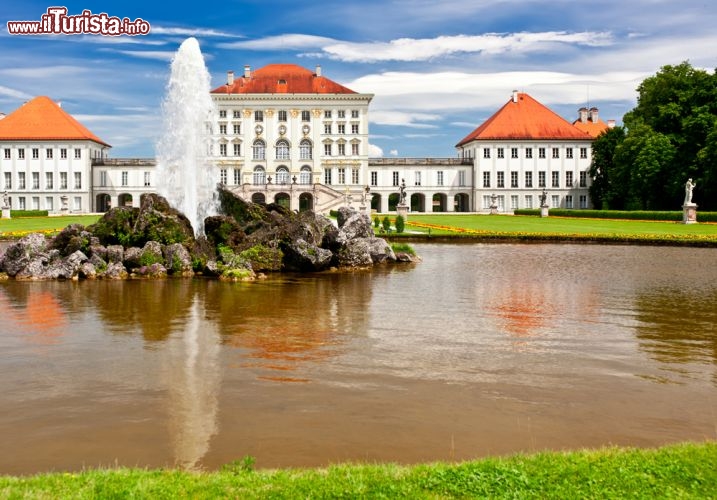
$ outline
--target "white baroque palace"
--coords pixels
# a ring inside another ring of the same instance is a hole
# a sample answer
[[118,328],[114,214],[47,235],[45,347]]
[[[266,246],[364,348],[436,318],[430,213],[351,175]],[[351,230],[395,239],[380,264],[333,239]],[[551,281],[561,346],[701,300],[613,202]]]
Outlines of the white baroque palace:
[[[363,205],[382,213],[394,211],[399,198],[399,187],[405,182],[408,203],[412,212],[488,212],[495,199],[498,211],[509,212],[521,208],[538,208],[543,192],[549,206],[573,209],[590,208],[588,172],[593,139],[614,123],[600,121],[597,109],[580,108],[577,119],[571,124],[527,94],[514,91],[500,109],[457,144],[456,158],[369,158],[369,105],[374,95],[355,92],[323,76],[319,66],[313,71],[291,64],[274,64],[252,71],[247,65],[239,78],[228,71],[226,83],[210,92],[219,113],[211,124],[209,152],[212,171],[207,173],[238,195],[255,202],[277,203],[292,209],[325,212],[345,204]],[[3,119],[0,114],[0,179],[14,209],[47,210],[51,213],[103,212],[114,206],[138,206],[141,193],[156,192],[155,159],[107,158],[110,147],[47,97],[36,97]]]
[[367,182],[366,175],[368,164],[368,107],[373,95],[357,93],[323,76],[319,65],[314,72],[293,64],[272,64],[253,71],[246,65],[243,74],[237,78],[231,70],[227,75],[227,83],[210,92],[218,111],[218,122],[212,125],[211,157],[219,176],[219,181],[237,194],[255,202],[275,202],[296,210],[312,209],[321,212],[337,208],[349,199],[359,199]]

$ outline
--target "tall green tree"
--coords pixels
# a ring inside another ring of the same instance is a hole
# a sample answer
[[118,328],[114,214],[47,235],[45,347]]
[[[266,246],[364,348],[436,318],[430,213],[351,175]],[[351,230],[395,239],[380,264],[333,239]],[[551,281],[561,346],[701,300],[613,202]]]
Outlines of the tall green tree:
[[592,159],[589,174],[593,180],[590,186],[590,195],[593,206],[603,209],[611,209],[624,208],[621,203],[626,194],[614,193],[611,189],[611,181],[615,173],[614,155],[617,147],[625,138],[625,128],[617,126],[600,134],[592,144]]

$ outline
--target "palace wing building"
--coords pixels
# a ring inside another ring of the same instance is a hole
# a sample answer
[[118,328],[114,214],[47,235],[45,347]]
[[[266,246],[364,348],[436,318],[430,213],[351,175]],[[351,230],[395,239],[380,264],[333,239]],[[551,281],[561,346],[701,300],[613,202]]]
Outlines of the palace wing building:
[[95,135],[48,97],[38,96],[0,120],[0,169],[2,173],[3,190],[7,192],[12,210],[47,210],[51,212],[65,211],[79,213],[93,211],[91,190],[93,161],[103,158],[111,146]]
[[246,65],[242,76],[235,77],[234,71],[228,72],[226,84],[210,91],[218,110],[218,121],[213,126],[211,152],[212,162],[219,173],[219,181],[237,194],[250,201],[282,204],[293,210],[312,209],[321,213],[340,206],[350,198],[357,201],[368,181],[366,177],[368,161],[368,107],[373,95],[358,93],[323,76],[319,65],[314,71],[292,64],[271,64],[254,71]]
[[554,208],[589,208],[590,204],[588,190],[590,182],[588,171],[591,161],[591,145],[594,139],[608,125],[597,121],[597,109],[593,108],[596,120],[580,119],[573,125],[527,94],[514,91],[509,101],[487,120],[458,143],[459,156],[472,159],[474,167],[473,211],[482,211],[490,209],[494,195],[500,212],[524,208],[538,208],[540,195],[545,190],[548,204]]

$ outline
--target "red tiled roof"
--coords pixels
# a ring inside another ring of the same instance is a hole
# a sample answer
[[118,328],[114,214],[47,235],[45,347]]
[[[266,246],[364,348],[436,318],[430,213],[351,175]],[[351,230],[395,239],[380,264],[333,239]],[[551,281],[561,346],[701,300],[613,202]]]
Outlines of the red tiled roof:
[[597,122],[593,122],[591,118],[584,122],[582,122],[579,118],[572,123],[577,128],[585,132],[594,138],[598,137],[601,133],[609,128],[609,127],[604,121],[599,118]]
[[100,139],[48,97],[44,96],[39,96],[26,103],[8,115],[0,121],[0,140],[90,140],[106,146],[111,146]]
[[455,145],[459,147],[473,140],[553,140],[576,139],[588,139],[592,137],[586,132],[580,130],[526,93],[518,93],[515,102],[512,97],[506,104],[481,125]]
[[249,77],[245,78],[242,73],[236,76],[232,85],[225,84],[213,90],[212,94],[274,94],[285,93],[308,94],[355,94],[356,92],[341,85],[323,76],[318,76],[310,70],[294,64],[271,64],[262,68],[252,71]]

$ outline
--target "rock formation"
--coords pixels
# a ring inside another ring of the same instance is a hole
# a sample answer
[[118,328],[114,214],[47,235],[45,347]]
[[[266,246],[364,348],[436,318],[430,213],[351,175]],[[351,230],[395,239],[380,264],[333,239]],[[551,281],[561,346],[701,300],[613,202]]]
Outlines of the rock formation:
[[191,225],[186,217],[171,207],[163,197],[153,194],[143,194],[139,208],[112,208],[95,224],[86,228],[78,224],[68,226],[52,239],[36,232],[26,236],[9,247],[0,258],[0,272],[14,279],[123,279],[130,277],[192,276],[197,273],[231,280],[252,279],[258,273],[282,271],[314,272],[335,268],[354,268],[407,260],[401,256],[399,260],[386,240],[375,237],[370,218],[352,208],[342,207],[337,214],[338,227],[330,219],[309,211],[294,213],[276,204],[263,205],[247,202],[221,188],[220,195],[223,215],[208,217],[205,221],[205,237],[195,238]]

